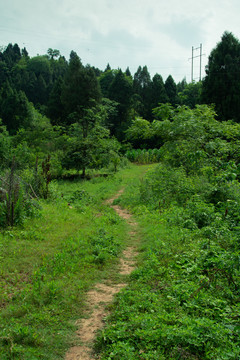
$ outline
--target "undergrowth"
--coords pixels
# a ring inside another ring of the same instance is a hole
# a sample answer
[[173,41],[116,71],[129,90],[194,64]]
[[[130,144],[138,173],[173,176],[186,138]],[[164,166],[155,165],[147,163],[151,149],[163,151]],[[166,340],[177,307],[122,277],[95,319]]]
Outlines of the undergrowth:
[[238,360],[240,356],[240,296],[239,217],[240,189],[238,182],[228,180],[217,185],[214,177],[205,176],[202,171],[188,176],[183,167],[173,169],[170,165],[160,164],[153,172],[148,172],[138,187],[130,186],[117,202],[130,209],[136,216],[141,229],[143,240],[138,268],[131,274],[129,286],[120,293],[111,308],[112,313],[108,319],[106,328],[99,335],[95,345],[96,351],[101,353],[101,360],[118,359],[147,359],[176,360],[181,359],[210,360]]

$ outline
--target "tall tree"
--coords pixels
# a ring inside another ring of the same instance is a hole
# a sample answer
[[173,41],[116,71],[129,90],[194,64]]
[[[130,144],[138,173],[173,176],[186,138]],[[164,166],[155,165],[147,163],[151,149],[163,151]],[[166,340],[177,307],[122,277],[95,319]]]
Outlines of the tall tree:
[[152,79],[152,84],[151,105],[151,109],[152,109],[158,106],[159,103],[165,103],[168,101],[168,97],[166,92],[162,76],[158,74],[155,74]]
[[102,94],[104,98],[105,97],[108,98],[109,96],[109,90],[112,83],[114,79],[114,71],[110,69],[108,70],[106,70],[100,75],[99,80],[100,85]]
[[111,119],[113,125],[111,129],[111,134],[115,135],[119,140],[123,140],[123,133],[127,127],[131,101],[132,91],[132,83],[131,78],[126,76],[120,69],[115,76],[113,80],[109,89],[109,96],[110,100],[113,100],[118,103],[117,108],[117,115]]
[[16,44],[12,45],[11,42],[7,47],[2,53],[1,56],[1,60],[5,61],[5,62],[9,68],[9,69],[20,60],[21,56],[21,51],[18,45]]
[[147,66],[143,66],[143,68],[139,66],[136,73],[134,75],[133,86],[133,90],[134,94],[138,94],[141,99],[142,103],[142,109],[139,115],[147,119],[151,119],[151,91],[152,83],[150,75],[148,71]]
[[226,120],[233,119],[238,122],[240,122],[240,103],[239,99],[240,91],[240,74],[239,70],[240,60],[240,41],[229,32],[224,32],[220,42],[217,45],[212,51],[209,57],[206,69],[206,76],[203,82],[203,87],[202,98],[203,102],[210,104],[215,103],[216,107],[216,111],[221,120]]
[[98,117],[96,116],[96,105],[100,100],[101,96],[99,84],[94,71],[90,66],[83,66],[79,57],[76,52],[72,51],[70,57],[69,66],[64,79],[62,90],[61,100],[68,125],[72,124],[74,129],[78,129],[78,138],[71,151],[73,151],[72,155],[79,164],[78,165],[82,170],[83,177],[85,177],[86,166],[90,164],[90,154],[92,146],[91,142],[89,142],[89,138],[91,131],[94,127]]
[[84,116],[85,110],[90,108],[96,105],[96,102],[99,102],[101,97],[100,88],[96,77],[94,72],[90,66],[85,67],[83,66],[79,57],[76,52],[72,51],[70,57],[69,66],[64,79],[62,94],[61,99],[65,110],[65,114],[68,119],[70,123],[78,121]]
[[51,119],[51,123],[54,125],[61,125],[63,121],[64,108],[62,102],[61,97],[62,91],[63,81],[62,77],[59,77],[57,81],[55,81],[54,85],[51,91],[47,105],[47,116]]
[[168,97],[168,101],[173,105],[176,105],[177,101],[177,87],[175,82],[172,76],[170,75],[169,75],[165,82],[165,87],[166,93]]
[[131,77],[131,73],[129,68],[128,66],[125,72],[126,76],[127,76]]
[[42,105],[46,103],[49,96],[49,87],[52,82],[52,73],[49,60],[47,55],[42,56],[36,56],[30,59],[27,63],[27,70],[29,74],[29,82],[24,85],[26,94],[29,100],[34,103],[34,105],[40,104]]
[[4,124],[11,135],[15,134],[19,129],[23,127],[23,128],[28,126],[30,120],[29,117],[28,105],[28,101],[25,94],[21,91],[17,92],[14,88],[13,89],[7,81],[6,84],[2,88],[0,92],[0,116],[2,119]]

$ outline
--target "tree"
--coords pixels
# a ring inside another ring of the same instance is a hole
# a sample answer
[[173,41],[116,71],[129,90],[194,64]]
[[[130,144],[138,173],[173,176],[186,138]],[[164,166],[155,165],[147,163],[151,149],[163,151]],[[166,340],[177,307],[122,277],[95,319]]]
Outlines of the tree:
[[132,122],[131,126],[127,129],[126,134],[126,139],[132,143],[135,148],[145,148],[149,147],[149,144],[152,139],[154,135],[152,130],[151,123],[143,118],[137,117]]
[[52,48],[49,48],[47,52],[47,53],[50,58],[50,59],[54,60],[52,59],[57,58],[60,56],[60,51],[56,49],[53,50]]
[[103,97],[108,98],[109,96],[109,90],[112,83],[114,79],[115,75],[113,70],[109,69],[110,70],[106,70],[100,75],[99,80],[100,85],[101,89],[101,90]]
[[85,110],[93,107],[99,102],[101,97],[100,88],[97,79],[93,70],[90,66],[83,67],[80,59],[76,53],[72,50],[70,57],[69,66],[65,76],[63,86],[61,100],[64,107],[66,117],[68,123],[73,123],[83,118],[85,114]]
[[139,66],[137,71],[134,75],[133,86],[133,90],[134,94],[136,94],[140,96],[142,104],[143,104],[142,109],[139,115],[147,119],[151,119],[152,115],[151,112],[152,110],[151,105],[151,101],[152,91],[151,93],[152,83],[151,78],[147,68],[147,66],[143,66],[143,68]]
[[116,136],[118,140],[123,140],[123,133],[126,129],[128,124],[128,117],[130,109],[132,92],[132,83],[131,79],[124,74],[120,69],[115,76],[113,80],[109,89],[109,99],[114,101],[118,103],[117,110],[117,115],[111,119],[113,126],[111,130],[112,135]]
[[193,83],[186,84],[182,91],[178,93],[178,96],[180,105],[184,105],[188,106],[193,109],[196,105],[201,103],[201,102],[202,82]]
[[240,89],[240,73],[239,69],[240,59],[240,43],[238,39],[234,37],[232,33],[228,32],[224,32],[220,42],[217,45],[212,51],[209,57],[206,69],[206,76],[203,82],[203,86],[202,101],[208,104],[214,103],[216,106],[216,111],[221,120],[226,120],[233,119],[238,122],[240,122],[240,103],[239,99]]
[[30,101],[34,103],[34,105],[40,104],[42,105],[46,103],[48,99],[49,93],[49,86],[52,82],[52,73],[49,60],[46,54],[45,56],[37,56],[30,59],[27,63],[27,70],[29,74],[29,82],[25,86],[25,91],[27,96]]
[[17,63],[20,59],[21,57],[21,51],[18,45],[16,44],[12,45],[11,42],[7,47],[2,53],[1,55],[1,59],[6,63],[9,69],[11,69],[13,65]]
[[73,124],[70,129],[70,136],[68,140],[69,148],[63,160],[63,166],[68,169],[73,168],[77,170],[82,170],[82,177],[84,178],[86,174],[86,168],[100,168],[108,165],[111,159],[111,155],[110,151],[118,152],[120,145],[116,140],[110,138],[110,134],[109,130],[102,126],[100,123],[104,114],[102,107],[95,107],[88,110],[84,117],[84,121]]
[[59,125],[64,122],[63,118],[64,108],[62,103],[61,98],[63,84],[63,80],[60,76],[57,81],[55,83],[50,94],[49,99],[47,105],[47,115],[50,118],[53,125]]
[[82,169],[83,177],[85,177],[85,170],[89,163],[90,154],[92,145],[89,142],[89,135],[97,120],[96,111],[96,107],[101,98],[100,88],[94,71],[88,64],[85,68],[82,64],[80,59],[76,53],[72,51],[70,57],[69,66],[64,79],[61,98],[67,122],[68,125],[73,124],[74,129],[78,132],[78,140],[73,142],[71,151],[72,153],[73,161],[78,159],[78,166]]
[[168,103],[169,101],[172,105],[176,105],[177,101],[177,87],[175,82],[172,76],[170,75],[169,75],[165,82],[165,88],[168,99]]
[[50,63],[48,58],[47,55],[42,55],[44,56],[36,56],[32,58],[29,60],[27,65],[28,71],[33,72],[37,78],[41,75],[44,79],[47,85],[50,82],[51,78],[51,72]]
[[58,81],[59,77],[64,78],[65,75],[68,67],[68,64],[65,58],[65,57],[60,55],[57,59],[52,58],[49,60],[51,75],[51,81],[49,85],[48,83],[49,93],[50,93],[56,81]]
[[125,72],[126,76],[127,76],[131,77],[131,73],[129,68],[128,66]]
[[104,71],[105,72],[109,71],[110,70],[111,70],[110,64],[108,63]]
[[108,99],[109,98],[103,98],[101,102],[101,106],[103,107],[105,114],[105,116],[102,116],[101,124],[105,127],[111,131],[111,128],[112,130],[114,126],[113,119],[115,119],[117,117],[118,113],[118,105],[119,105],[116,101]]
[[152,82],[151,106],[151,110],[152,109],[158,106],[159,103],[165,103],[168,101],[168,97],[166,92],[163,80],[161,75],[157,74],[156,73],[153,77]]
[[169,103],[161,103],[163,104],[159,104],[158,107],[154,108],[153,110],[153,114],[155,118],[155,119],[160,120],[169,120],[172,116],[174,114],[174,110],[173,106]]
[[176,85],[177,87],[177,93],[182,92],[187,85],[186,77],[184,77],[183,80]]
[[7,129],[11,135],[16,133],[19,128],[28,126],[30,120],[29,117],[29,105],[26,96],[22,91],[18,91],[11,87],[8,81],[1,90],[0,95],[0,116],[3,120],[3,124],[6,125]]

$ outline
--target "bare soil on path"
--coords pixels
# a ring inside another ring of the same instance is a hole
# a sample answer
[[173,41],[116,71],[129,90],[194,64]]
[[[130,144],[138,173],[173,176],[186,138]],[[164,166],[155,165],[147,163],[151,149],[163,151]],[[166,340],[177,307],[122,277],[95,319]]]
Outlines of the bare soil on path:
[[[96,359],[92,352],[92,347],[97,331],[102,329],[104,325],[104,320],[108,314],[106,308],[113,300],[114,295],[118,293],[122,288],[126,286],[126,283],[113,284],[110,280],[106,280],[105,283],[100,283],[96,285],[94,289],[89,291],[87,295],[87,305],[89,309],[85,319],[80,319],[77,323],[78,328],[77,335],[82,345],[70,348],[66,355],[65,360],[92,360]],[[124,275],[129,275],[134,270],[135,264],[135,260],[137,253],[135,246],[133,244],[124,250],[120,261],[119,270],[119,274]],[[134,240],[137,224],[133,219],[131,214],[126,210],[121,208],[117,205],[113,205],[113,201],[119,197],[124,191],[122,188],[115,196],[105,202],[116,211],[120,217],[124,218],[131,227],[131,229],[128,235]]]

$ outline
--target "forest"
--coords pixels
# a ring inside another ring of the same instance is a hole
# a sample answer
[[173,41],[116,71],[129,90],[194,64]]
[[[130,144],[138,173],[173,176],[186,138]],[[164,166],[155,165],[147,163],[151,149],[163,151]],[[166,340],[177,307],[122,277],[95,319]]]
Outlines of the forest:
[[78,54],[72,50],[68,61],[57,49],[48,48],[47,54],[30,57],[26,48],[20,49],[17,44],[0,47],[0,308],[0,359],[5,360],[64,359],[65,352],[77,342],[75,320],[85,315],[87,291],[109,274],[115,282],[120,281],[116,274],[119,259],[126,244],[128,225],[106,204],[106,200],[120,189],[125,190],[114,203],[131,212],[139,224],[137,232],[139,254],[136,268],[127,279],[128,285],[117,296],[110,308],[111,312],[92,346],[95,357],[103,359],[214,360],[239,360],[240,355],[240,142],[240,42],[231,32],[224,32],[219,42],[210,53],[204,79],[200,82],[187,83],[185,79],[177,84],[170,74],[165,81],[159,73],[151,77],[146,65],[140,65],[134,75],[128,69],[112,69],[109,63],[104,70],[83,64]]

